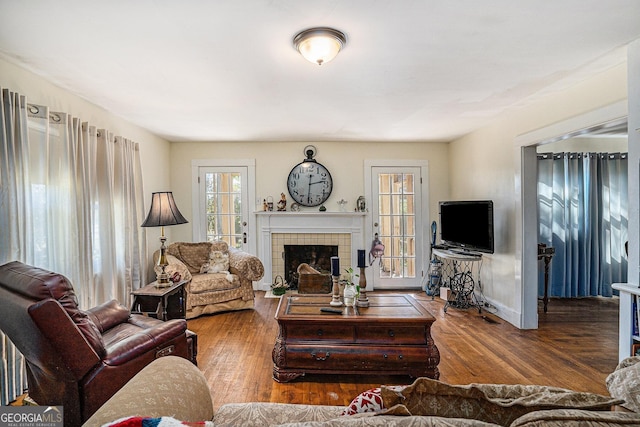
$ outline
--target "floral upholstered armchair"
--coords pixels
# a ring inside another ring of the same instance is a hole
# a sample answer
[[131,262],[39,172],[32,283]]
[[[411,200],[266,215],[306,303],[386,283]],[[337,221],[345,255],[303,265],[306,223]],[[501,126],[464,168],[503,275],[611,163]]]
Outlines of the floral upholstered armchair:
[[[253,282],[262,279],[264,272],[264,267],[259,258],[246,252],[230,247],[223,241],[215,242],[200,242],[196,243],[178,242],[170,244],[167,249],[167,260],[169,264],[166,269],[169,276],[179,272],[182,279],[187,281],[185,288],[186,299],[185,304],[187,320],[206,314],[210,314],[223,311],[249,309],[254,307],[254,297]],[[213,253],[222,254],[228,261],[228,269],[210,269]],[[159,251],[154,254],[154,261],[159,257]]]

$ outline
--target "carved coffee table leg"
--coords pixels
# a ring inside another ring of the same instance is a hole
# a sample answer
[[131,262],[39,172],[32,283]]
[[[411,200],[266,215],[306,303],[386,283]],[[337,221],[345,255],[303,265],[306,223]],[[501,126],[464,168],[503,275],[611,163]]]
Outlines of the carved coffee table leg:
[[278,366],[274,366],[273,371],[273,379],[278,382],[283,383],[291,381],[306,374],[303,372],[295,371],[281,370]]
[[439,379],[439,372],[438,365],[440,360],[440,356],[439,351],[433,339],[430,334],[430,331],[428,331],[427,336],[427,364],[428,370],[427,377],[434,379]]
[[305,374],[301,371],[294,371],[286,369],[286,348],[283,329],[280,325],[279,335],[276,339],[274,347],[272,351],[272,359],[274,364],[273,373],[273,379],[278,382],[289,382]]

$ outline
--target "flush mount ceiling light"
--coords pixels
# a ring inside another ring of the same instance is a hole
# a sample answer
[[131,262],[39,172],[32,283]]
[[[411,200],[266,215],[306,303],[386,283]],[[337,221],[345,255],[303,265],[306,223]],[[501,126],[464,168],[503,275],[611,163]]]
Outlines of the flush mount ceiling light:
[[315,27],[303,31],[294,36],[293,43],[295,47],[305,59],[320,66],[332,60],[344,46],[346,42],[346,37],[344,33],[335,29],[326,27]]

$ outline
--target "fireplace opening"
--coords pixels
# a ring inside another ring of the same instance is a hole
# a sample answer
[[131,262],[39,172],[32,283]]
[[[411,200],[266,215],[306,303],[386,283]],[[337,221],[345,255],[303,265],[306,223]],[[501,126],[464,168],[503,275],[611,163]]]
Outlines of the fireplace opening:
[[289,285],[290,289],[298,289],[299,283],[299,278],[297,270],[299,265],[303,263],[307,263],[311,267],[323,274],[326,274],[329,288],[331,285],[331,256],[338,256],[338,245],[311,245],[284,245],[284,257],[285,279]]

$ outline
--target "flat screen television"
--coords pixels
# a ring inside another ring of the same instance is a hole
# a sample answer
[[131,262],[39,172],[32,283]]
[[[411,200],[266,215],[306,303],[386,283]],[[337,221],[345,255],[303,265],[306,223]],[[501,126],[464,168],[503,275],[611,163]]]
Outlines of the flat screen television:
[[440,225],[440,234],[441,240],[444,245],[469,251],[474,251],[488,253],[494,253],[493,201],[489,200],[478,200],[476,201],[441,201],[439,205]]

